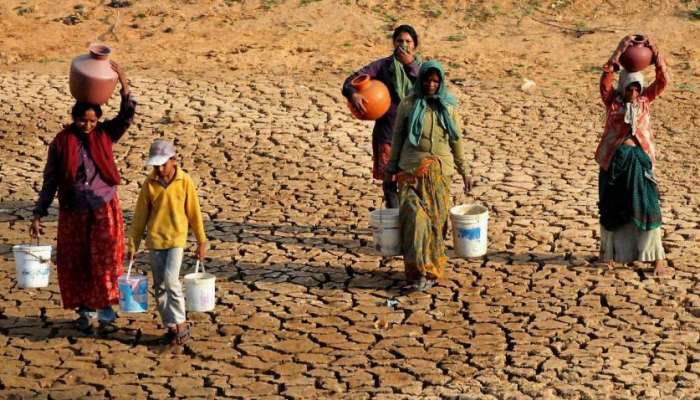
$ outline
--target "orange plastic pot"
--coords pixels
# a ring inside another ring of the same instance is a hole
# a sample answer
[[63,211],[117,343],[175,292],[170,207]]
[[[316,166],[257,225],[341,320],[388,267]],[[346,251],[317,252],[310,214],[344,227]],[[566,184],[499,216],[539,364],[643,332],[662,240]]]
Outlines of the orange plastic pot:
[[636,72],[644,69],[651,64],[653,56],[653,52],[648,46],[648,40],[644,35],[638,34],[634,36],[631,44],[620,57],[620,63],[628,72]]
[[376,120],[382,117],[389,109],[391,105],[391,97],[388,89],[385,84],[378,80],[371,79],[369,75],[360,75],[351,81],[351,85],[364,97],[366,101],[365,106],[366,110],[363,114],[358,110],[348,101],[348,105],[353,115],[360,120]]

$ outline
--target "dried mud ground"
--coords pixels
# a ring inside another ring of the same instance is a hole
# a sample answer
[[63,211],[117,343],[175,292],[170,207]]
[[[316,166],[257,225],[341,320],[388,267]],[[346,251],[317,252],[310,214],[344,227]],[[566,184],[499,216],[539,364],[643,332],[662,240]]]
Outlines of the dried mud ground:
[[[461,101],[467,156],[476,184],[470,199],[455,195],[455,203],[476,200],[490,206],[488,255],[468,261],[451,256],[446,279],[425,293],[404,295],[397,290],[404,284],[401,258],[382,259],[372,248],[367,213],[379,204],[380,187],[370,179],[370,124],[352,120],[339,93],[342,73],[303,81],[283,74],[247,73],[210,80],[191,75],[163,78],[129,69],[139,106],[135,124],[114,150],[125,181],[118,191],[128,225],[145,169],[147,147],[156,136],[176,140],[183,166],[197,181],[210,244],[206,269],[217,276],[217,306],[212,313],[189,313],[195,338],[183,355],[159,356],[150,340],[163,332],[152,304],[148,314],[120,314],[118,333],[107,339],[72,330],[73,311],[63,310],[54,270],[46,289],[17,289],[11,245],[27,242],[27,230],[49,142],[64,121],[71,101],[64,72],[17,69],[0,72],[0,378],[0,398],[296,398],[633,399],[700,399],[700,247],[700,186],[697,99],[692,86],[673,85],[653,106],[653,122],[660,154],[657,169],[664,217],[663,240],[672,274],[664,278],[654,277],[650,265],[619,266],[611,272],[597,262],[597,168],[591,157],[603,123],[595,73],[578,71],[576,79],[550,81],[527,93],[517,90],[518,83],[485,75],[452,75],[450,86]],[[55,243],[56,209],[52,209],[43,243]],[[118,99],[114,96],[104,113],[114,115]],[[148,271],[147,256],[141,253],[137,266]],[[186,259],[183,274],[192,268],[192,259]]]
[[[596,216],[596,169],[591,159],[591,142],[601,127],[599,106],[580,103],[577,89],[548,95],[504,92],[496,85],[452,86],[461,96],[471,170],[478,181],[473,197],[491,207],[488,256],[478,260],[451,259],[447,279],[426,293],[401,296],[395,290],[403,283],[401,259],[381,259],[370,247],[366,212],[378,204],[378,186],[370,183],[368,125],[352,120],[339,96],[337,85],[323,84],[312,89],[291,81],[251,80],[246,84],[133,79],[140,106],[137,122],[115,150],[126,181],[119,190],[128,223],[143,175],[145,152],[154,135],[176,139],[185,169],[197,178],[211,246],[207,268],[218,276],[218,304],[212,313],[191,314],[195,339],[186,355],[159,358],[145,340],[160,332],[155,313],[120,316],[122,331],[110,340],[80,334],[69,327],[74,314],[62,309],[54,275],[48,289],[16,289],[10,245],[27,241],[27,220],[39,181],[47,144],[58,127],[55,116],[62,114],[69,99],[64,78],[29,74],[0,77],[3,136],[7,137],[26,115],[46,116],[31,133],[2,141],[2,257],[0,275],[0,332],[3,394],[51,394],[52,398],[108,394],[114,397],[186,397],[191,396],[392,398],[469,395],[479,398],[536,398],[545,394],[566,398],[637,397],[693,397],[700,388],[700,302],[697,269],[699,223],[697,153],[690,132],[690,121],[668,115],[689,115],[672,91],[654,109],[661,154],[658,167],[665,216],[664,241],[674,276],[661,280],[653,277],[648,266],[620,267],[610,273],[594,262],[598,232]],[[44,241],[51,242],[55,233],[55,209]],[[386,306],[387,298],[400,301],[393,309]]]

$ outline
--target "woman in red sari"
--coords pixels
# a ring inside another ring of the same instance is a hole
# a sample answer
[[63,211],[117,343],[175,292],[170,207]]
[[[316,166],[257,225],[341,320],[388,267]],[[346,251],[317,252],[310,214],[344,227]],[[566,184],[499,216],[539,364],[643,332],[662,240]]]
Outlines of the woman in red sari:
[[99,318],[99,333],[108,334],[117,330],[114,323],[116,316],[111,306],[118,303],[118,291],[117,278],[122,272],[124,237],[123,220],[117,192],[120,177],[112,152],[112,145],[122,137],[132,122],[135,110],[135,103],[130,92],[125,74],[116,63],[112,63],[113,69],[117,72],[121,86],[121,98],[120,111],[114,119],[103,122],[98,121],[103,112],[99,105],[77,102],[72,109],[73,122],[56,135],[49,147],[48,157],[44,171],[42,188],[35,209],[30,231],[33,238],[43,234],[42,217],[46,216],[54,197],[58,193],[59,208],[56,261],[60,291],[64,309],[77,309],[79,317],[76,321],[77,328],[84,332],[92,331],[91,319]]

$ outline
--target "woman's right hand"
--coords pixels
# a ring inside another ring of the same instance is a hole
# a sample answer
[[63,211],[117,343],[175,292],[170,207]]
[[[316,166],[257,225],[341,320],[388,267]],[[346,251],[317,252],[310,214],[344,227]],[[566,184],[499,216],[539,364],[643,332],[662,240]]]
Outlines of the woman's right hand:
[[44,226],[41,222],[41,218],[37,216],[35,216],[32,220],[29,231],[30,235],[31,238],[38,239],[39,237],[40,236],[44,234]]
[[126,254],[126,258],[130,263],[133,262],[134,262],[135,256],[135,252],[132,252],[127,246]]
[[411,51],[402,47],[397,47],[395,50],[395,54],[398,60],[404,65],[408,65],[414,62],[415,61],[415,57]]
[[366,111],[366,107],[365,105],[367,102],[366,98],[362,95],[358,93],[353,93],[351,98],[351,102],[353,106],[359,113],[364,114]]
[[617,47],[611,56],[609,61],[615,65],[619,65],[619,59],[620,57],[632,43],[634,35],[628,35],[623,37],[619,43]]
[[473,186],[473,184],[471,176],[467,175],[463,175],[462,177],[464,186],[464,193],[465,195],[469,195]]

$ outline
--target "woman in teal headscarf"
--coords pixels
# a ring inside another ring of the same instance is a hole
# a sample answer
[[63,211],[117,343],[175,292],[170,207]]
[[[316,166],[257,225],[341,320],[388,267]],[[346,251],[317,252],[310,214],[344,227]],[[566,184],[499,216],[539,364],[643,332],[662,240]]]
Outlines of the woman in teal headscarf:
[[438,279],[442,277],[447,260],[444,243],[450,202],[450,182],[455,170],[462,176],[465,194],[471,190],[471,180],[466,171],[466,164],[463,153],[461,131],[461,122],[456,110],[457,100],[447,91],[444,70],[439,62],[432,60],[422,64],[412,93],[399,104],[393,137],[391,156],[388,166],[387,174],[397,174],[399,184],[401,244],[407,278],[414,282],[413,289],[422,290],[432,287]]

